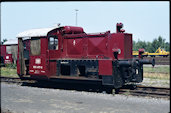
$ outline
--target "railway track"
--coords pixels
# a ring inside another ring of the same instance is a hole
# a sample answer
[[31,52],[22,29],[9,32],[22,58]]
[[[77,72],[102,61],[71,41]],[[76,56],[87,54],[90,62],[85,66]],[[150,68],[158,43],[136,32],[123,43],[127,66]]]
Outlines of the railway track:
[[[132,85],[127,85],[119,89],[115,90],[115,94],[127,95],[128,97],[129,95],[136,96],[146,97],[161,98],[170,99],[170,88],[158,87],[150,87],[142,85],[137,85],[136,87],[132,87]],[[64,88],[67,86],[61,87],[59,86],[61,85],[43,84],[35,82],[37,81],[31,80],[20,80],[20,78],[3,77],[1,77],[1,82],[5,82],[15,84],[20,84],[26,86],[36,87],[45,88],[53,88],[66,89],[68,90],[68,85],[67,88]],[[81,91],[86,89],[82,87],[81,89],[77,89],[75,90]],[[96,91],[98,90],[94,91],[94,92],[98,92]],[[56,86],[58,87],[53,87]],[[76,86],[78,86],[77,84]],[[88,91],[87,89],[86,91]]]
[[35,83],[35,81],[33,80],[21,80],[20,78],[8,77],[0,77],[1,78],[1,82],[5,82],[17,84],[21,84],[26,82],[27,83]]
[[155,60],[155,65],[170,65],[170,56],[169,57],[146,57],[142,58],[145,59],[152,60],[154,58]]
[[116,93],[120,94],[129,95],[137,96],[150,97],[159,98],[163,98],[170,99],[170,88],[160,87],[152,87],[140,85],[137,85],[135,89],[128,88],[124,88],[118,89],[120,90]]

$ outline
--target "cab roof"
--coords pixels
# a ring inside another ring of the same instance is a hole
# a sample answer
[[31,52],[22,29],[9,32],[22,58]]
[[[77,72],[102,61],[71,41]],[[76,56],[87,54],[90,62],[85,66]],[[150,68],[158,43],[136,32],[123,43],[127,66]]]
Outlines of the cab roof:
[[52,30],[58,28],[56,27],[50,27],[52,28],[47,28],[35,29],[27,30],[16,35],[18,36],[15,37],[20,38],[25,38],[36,37],[40,37],[47,36],[47,33]]
[[8,39],[7,41],[2,44],[5,45],[14,45],[18,44],[18,40],[16,39]]

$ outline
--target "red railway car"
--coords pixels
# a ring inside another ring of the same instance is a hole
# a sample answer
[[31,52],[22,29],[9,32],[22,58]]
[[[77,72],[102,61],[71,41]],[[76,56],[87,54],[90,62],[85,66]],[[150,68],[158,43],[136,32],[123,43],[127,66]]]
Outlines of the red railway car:
[[[58,81],[62,80],[73,81],[87,81],[98,82],[105,86],[110,86],[114,88],[118,88],[123,86],[124,84],[134,82],[142,82],[143,78],[143,64],[150,64],[154,65],[154,60],[145,60],[141,58],[141,54],[139,59],[133,59],[132,52],[132,34],[127,33],[122,29],[123,25],[122,23],[117,23],[116,28],[116,33],[110,33],[110,31],[105,32],[101,33],[85,33],[82,27],[66,26],[54,28],[35,29],[22,32],[17,35],[18,41],[18,53],[17,72],[21,79],[29,78],[39,80]],[[140,54],[144,51],[139,50]]]
[[14,39],[11,39],[5,42],[1,45],[1,65],[10,64],[14,63],[15,65],[17,60],[18,46],[18,40]]

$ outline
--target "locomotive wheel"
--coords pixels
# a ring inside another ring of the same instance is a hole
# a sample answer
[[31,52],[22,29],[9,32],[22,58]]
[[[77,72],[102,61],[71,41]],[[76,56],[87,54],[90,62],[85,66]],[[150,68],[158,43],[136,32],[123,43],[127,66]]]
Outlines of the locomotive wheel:
[[104,91],[108,94],[112,94],[113,88],[111,87],[106,86],[102,86],[102,89],[101,89],[103,93]]
[[131,90],[133,90],[137,88],[137,85],[133,84],[131,84],[130,87]]
[[112,90],[114,89],[111,88],[106,88],[105,90],[107,94],[112,94]]
[[116,92],[112,92],[115,94],[119,94],[120,89],[119,88],[114,90]]

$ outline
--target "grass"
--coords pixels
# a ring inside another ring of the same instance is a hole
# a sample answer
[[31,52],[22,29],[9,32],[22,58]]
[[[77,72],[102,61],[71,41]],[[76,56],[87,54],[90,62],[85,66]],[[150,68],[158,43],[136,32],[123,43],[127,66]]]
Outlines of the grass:
[[145,67],[144,65],[144,78],[156,79],[169,80],[170,80],[170,66],[160,66],[156,67],[158,66],[154,67]]
[[18,77],[17,72],[16,65],[11,64],[13,65],[9,64],[7,65],[5,66],[7,67],[1,67],[1,77]]
[[144,78],[157,79],[166,80],[170,80],[170,74],[160,73],[144,73]]
[[145,67],[144,65],[144,72],[147,73],[162,73],[169,74],[170,72],[170,66],[166,66],[154,67]]

